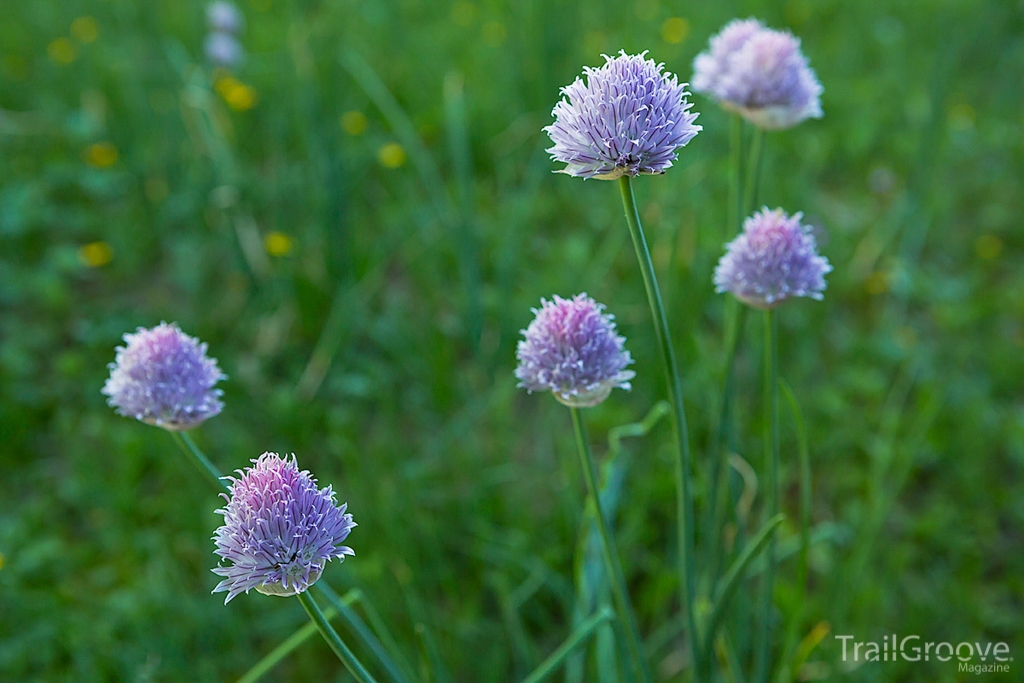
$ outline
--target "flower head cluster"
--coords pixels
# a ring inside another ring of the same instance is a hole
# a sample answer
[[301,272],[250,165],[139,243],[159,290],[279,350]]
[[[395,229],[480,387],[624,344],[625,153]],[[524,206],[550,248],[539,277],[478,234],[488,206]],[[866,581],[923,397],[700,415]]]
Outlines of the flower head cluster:
[[555,145],[548,150],[554,160],[568,164],[561,172],[583,178],[614,179],[623,176],[664,173],[677,157],[676,150],[687,144],[702,128],[693,122],[699,114],[688,111],[692,105],[687,100],[686,83],[679,84],[675,75],[663,71],[663,65],[646,58],[646,53],[628,55],[622,50],[616,58],[605,55],[606,64],[598,68],[584,67],[585,81],[580,77],[560,91],[566,97],[557,103],[552,112],[556,122],[545,128]]
[[551,391],[557,400],[570,407],[587,407],[596,405],[606,399],[614,387],[630,389],[629,380],[635,376],[634,372],[625,368],[634,361],[623,347],[625,339],[617,334],[612,315],[602,313],[604,307],[582,292],[569,300],[554,295],[553,301],[541,300],[541,309],[533,309],[535,318],[523,333],[525,338],[518,343],[517,352],[518,366],[514,374],[520,381],[519,386],[531,391]]
[[818,118],[822,116],[820,97],[823,89],[800,49],[800,41],[789,33],[769,29],[755,19],[733,20],[711,39],[709,51],[699,54],[694,61],[693,87],[695,91],[708,94],[728,109],[736,111],[758,127],[769,130],[789,128],[809,117]]
[[207,6],[207,23],[210,30],[204,43],[204,50],[209,61],[216,66],[230,68],[238,66],[244,58],[244,49],[236,36],[244,29],[245,23],[244,18],[239,9],[233,4],[225,0],[217,0]]
[[138,328],[136,333],[124,334],[125,347],[117,347],[115,362],[109,365],[111,373],[102,391],[119,414],[174,431],[187,430],[220,413],[223,407],[221,400],[222,390],[213,388],[215,384],[226,377],[220,370],[216,360],[206,357],[207,344],[185,334],[174,324],[163,323],[151,329]]
[[225,578],[215,587],[214,592],[228,592],[225,604],[240,593],[254,589],[266,595],[290,596],[303,592],[319,579],[327,561],[355,554],[352,548],[341,545],[355,525],[344,504],[337,506],[332,488],[319,489],[315,480],[307,470],[299,471],[294,455],[289,459],[269,452],[252,461],[253,465],[240,474],[242,478],[227,477],[231,482],[227,506],[217,512],[224,516],[224,523],[215,533],[216,554],[231,564],[212,569],[214,573]]
[[741,301],[755,308],[770,309],[793,297],[809,297],[820,300],[826,287],[824,275],[833,270],[827,259],[817,254],[815,239],[808,227],[801,225],[801,212],[789,217],[780,209],[771,211],[766,208],[745,220],[744,231],[726,246],[727,252],[720,260],[714,274],[714,282],[717,292],[731,292]]

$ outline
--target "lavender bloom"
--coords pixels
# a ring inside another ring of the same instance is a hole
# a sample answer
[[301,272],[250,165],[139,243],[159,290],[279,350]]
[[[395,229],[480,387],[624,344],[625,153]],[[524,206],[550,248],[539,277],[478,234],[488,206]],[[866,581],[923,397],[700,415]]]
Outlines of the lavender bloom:
[[789,33],[768,29],[758,19],[733,20],[711,40],[709,51],[699,54],[694,61],[693,89],[715,98],[725,108],[737,112],[756,126],[768,130],[789,128],[809,117],[820,118],[823,114],[819,103],[823,89],[800,49],[800,41]]
[[560,91],[566,97],[556,104],[552,112],[556,122],[544,128],[555,145],[547,150],[554,160],[568,164],[560,172],[583,178],[613,179],[626,175],[634,177],[640,174],[662,174],[677,157],[676,150],[687,144],[703,127],[693,123],[699,114],[689,112],[687,85],[678,83],[675,75],[662,71],[664,65],[645,58],[647,54],[629,55],[621,51],[617,57],[604,56],[607,64],[597,68],[584,67],[586,83],[580,77]]
[[625,339],[617,334],[613,315],[600,313],[605,308],[583,293],[568,300],[555,295],[552,302],[542,299],[541,309],[532,309],[537,316],[523,332],[525,339],[518,343],[517,352],[518,366],[514,374],[520,381],[519,386],[530,391],[552,391],[557,400],[570,407],[588,407],[596,405],[606,399],[614,387],[631,389],[629,381],[636,373],[625,368],[634,361],[623,347]]
[[228,33],[215,32],[208,34],[204,42],[204,51],[209,61],[215,65],[230,68],[239,66],[244,59],[244,50],[240,42],[232,35]]
[[151,329],[138,328],[135,334],[124,334],[125,347],[117,347],[115,362],[109,365],[111,374],[102,391],[119,414],[173,431],[187,430],[220,413],[224,405],[219,399],[223,391],[213,388],[218,381],[226,378],[217,365],[217,361],[206,357],[207,344],[185,334],[174,324],[163,323]]
[[211,31],[235,34],[239,32],[244,26],[244,17],[237,7],[233,4],[224,0],[218,0],[208,5],[206,14],[208,25]]
[[218,513],[224,515],[224,524],[215,531],[216,554],[232,564],[213,568],[213,573],[225,577],[212,592],[228,592],[225,604],[239,594],[254,588],[265,595],[291,596],[303,592],[319,579],[327,561],[355,554],[352,548],[341,545],[355,525],[345,503],[337,507],[332,487],[318,489],[316,480],[307,470],[299,471],[294,454],[289,460],[269,452],[252,461],[254,465],[239,473],[242,478],[226,477],[231,481],[230,496],[222,494],[228,502]]
[[805,296],[820,300],[826,287],[824,275],[833,269],[827,259],[817,254],[815,240],[808,227],[800,224],[801,212],[789,217],[780,208],[772,212],[765,208],[744,221],[744,231],[726,246],[727,252],[720,260],[714,274],[714,282],[717,292],[731,292],[741,301],[755,308],[772,309],[791,297]]

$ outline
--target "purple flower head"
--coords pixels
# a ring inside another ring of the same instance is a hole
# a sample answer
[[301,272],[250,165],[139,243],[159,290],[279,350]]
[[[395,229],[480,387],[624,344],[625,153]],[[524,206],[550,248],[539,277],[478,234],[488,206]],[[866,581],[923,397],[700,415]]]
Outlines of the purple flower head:
[[213,31],[228,33],[237,33],[243,29],[245,21],[243,16],[239,9],[233,4],[224,0],[218,0],[208,5],[206,13],[208,26]]
[[760,128],[770,130],[789,128],[809,117],[818,118],[822,116],[820,97],[823,89],[800,49],[800,41],[789,33],[769,29],[755,19],[733,20],[711,39],[709,51],[699,54],[694,61],[693,89],[717,99],[723,107],[735,111]]
[[115,361],[109,365],[111,373],[102,391],[119,414],[173,431],[187,430],[220,413],[224,405],[219,399],[223,392],[213,386],[227,376],[220,371],[216,360],[206,357],[207,345],[183,333],[176,324],[162,323],[152,329],[138,328],[135,334],[124,334],[125,347],[117,347]]
[[355,554],[352,549],[341,544],[356,525],[346,510],[346,504],[336,505],[334,492],[330,486],[318,490],[316,479],[306,470],[299,471],[294,455],[289,459],[268,452],[251,461],[254,465],[239,473],[242,478],[225,477],[231,481],[226,507],[217,511],[224,516],[224,524],[215,531],[216,554],[231,565],[213,568],[213,573],[225,577],[212,592],[228,592],[225,604],[239,594],[254,589],[266,595],[290,596],[303,592],[319,579],[327,561]]
[[631,389],[629,381],[636,373],[625,368],[634,361],[623,347],[625,339],[617,334],[612,314],[601,314],[604,307],[582,292],[569,300],[554,295],[553,301],[541,300],[541,309],[532,309],[536,316],[527,329],[522,331],[525,338],[518,343],[517,352],[518,366],[514,374],[520,381],[519,386],[530,391],[551,391],[559,402],[572,407],[587,407],[596,405],[606,399],[613,388]]
[[808,227],[800,224],[801,212],[789,217],[780,209],[772,211],[765,208],[744,221],[744,231],[726,246],[727,252],[720,260],[714,274],[714,282],[717,292],[731,292],[741,301],[755,308],[764,309],[774,308],[789,298],[805,296],[820,300],[826,287],[824,275],[833,270],[827,259],[817,254],[815,240]]
[[230,33],[214,32],[207,35],[204,44],[204,50],[208,60],[215,65],[230,68],[236,67],[242,63],[245,54],[241,43]]
[[640,174],[662,174],[677,157],[676,150],[687,144],[703,127],[693,123],[699,114],[690,112],[685,83],[679,84],[675,75],[662,71],[664,66],[646,58],[646,52],[632,56],[621,51],[617,57],[604,56],[607,63],[599,68],[584,67],[585,81],[578,77],[572,84],[560,89],[565,98],[557,103],[552,112],[556,122],[544,128],[555,145],[548,150],[554,160],[568,164],[560,172],[583,178],[613,179],[626,175],[634,177]]

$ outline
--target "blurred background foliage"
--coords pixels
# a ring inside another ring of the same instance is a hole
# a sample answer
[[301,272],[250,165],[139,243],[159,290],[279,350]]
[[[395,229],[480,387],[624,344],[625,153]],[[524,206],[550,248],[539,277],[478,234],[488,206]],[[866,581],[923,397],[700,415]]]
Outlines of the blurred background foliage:
[[[814,475],[811,592],[801,606],[792,564],[784,563],[777,598],[781,618],[813,646],[800,677],[839,680],[956,680],[952,665],[888,663],[843,667],[834,633],[875,641],[893,633],[937,641],[1003,640],[1024,652],[1024,232],[1020,227],[1024,170],[1024,3],[1008,0],[630,2],[263,0],[244,1],[246,62],[229,74],[204,62],[205,6],[200,1],[1,1],[0,36],[0,679],[12,681],[231,681],[306,620],[298,603],[250,595],[223,606],[210,570],[218,500],[161,431],[116,416],[99,393],[122,333],[167,320],[204,339],[227,374],[224,411],[196,436],[222,470],[240,468],[266,449],[293,453],[346,500],[360,525],[350,540],[358,555],[325,574],[334,587],[363,589],[409,656],[438,681],[516,681],[559,643],[571,628],[573,568],[583,497],[566,411],[550,399],[514,389],[515,342],[540,297],[586,291],[614,311],[637,363],[635,387],[587,413],[598,447],[611,427],[640,419],[663,392],[646,304],[614,185],[553,175],[543,127],[562,87],[606,53],[643,50],[688,81],[693,57],[728,19],[752,15],[797,34],[824,87],[824,118],[769,137],[761,202],[805,213],[834,267],[825,301],[790,303],[780,315],[781,367],[807,415]],[[697,95],[703,130],[667,175],[635,182],[681,355],[698,470],[703,473],[720,394],[724,297],[714,295],[709,277],[725,240],[729,118]],[[619,543],[645,634],[675,616],[673,494],[665,425],[633,442],[618,523]],[[758,319],[751,316],[740,360],[740,454],[759,469]],[[325,644],[308,642],[267,678],[279,681],[346,679]],[[795,435],[784,410],[785,511],[797,512]],[[684,643],[669,636],[653,656],[662,680],[678,679]],[[797,535],[787,522],[782,546]]]

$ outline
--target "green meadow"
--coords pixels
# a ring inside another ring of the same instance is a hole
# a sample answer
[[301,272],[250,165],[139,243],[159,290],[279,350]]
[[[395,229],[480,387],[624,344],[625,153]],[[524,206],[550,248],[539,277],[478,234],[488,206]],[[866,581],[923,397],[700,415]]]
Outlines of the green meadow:
[[[423,683],[522,682],[606,596],[584,511],[585,494],[569,414],[550,397],[515,388],[515,346],[541,299],[586,292],[609,307],[636,361],[632,392],[618,391],[586,415],[644,645],[658,681],[693,681],[679,604],[671,428],[657,411],[642,431],[616,428],[643,420],[666,394],[656,339],[615,183],[556,175],[544,131],[561,88],[606,54],[644,52],[688,82],[694,57],[730,18],[754,16],[795,34],[824,88],[823,117],[766,136],[758,204],[803,213],[833,267],[823,301],[799,299],[779,309],[779,367],[801,410],[812,473],[807,589],[797,578],[800,509],[798,421],[785,400],[781,406],[782,492],[775,605],[776,654],[794,665],[780,680],[879,681],[1021,680],[1024,660],[1024,4],[1008,0],[626,2],[343,0],[243,0],[245,62],[230,71],[212,68],[204,56],[205,4],[194,0],[0,0],[0,681],[233,682],[309,621],[298,602],[249,593],[223,605],[211,538],[223,503],[164,431],[116,415],[100,393],[123,333],[167,321],[204,340],[226,374],[223,412],[191,434],[222,471],[242,468],[265,451],[289,453],[337,492],[359,525],[347,541],[357,555],[327,568],[323,581],[359,598],[352,607]],[[698,520],[706,515],[715,428],[721,403],[727,295],[714,293],[712,270],[739,226],[728,223],[731,116],[706,97],[691,95],[703,129],[666,174],[632,182],[666,303],[686,396]],[[747,315],[736,365],[733,503],[722,553],[731,556],[764,522],[760,316]],[[843,661],[843,635],[878,643],[895,635],[933,642],[1008,643],[1011,673],[970,675],[952,661]],[[283,682],[352,680],[315,632],[260,680]],[[621,659],[606,625],[548,680],[612,683]],[[753,562],[726,619],[727,644],[745,661],[762,563]],[[697,525],[699,613],[712,589],[705,529]],[[371,656],[338,621],[339,633],[369,665]],[[722,664],[715,680],[748,681]]]

